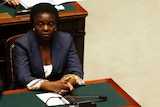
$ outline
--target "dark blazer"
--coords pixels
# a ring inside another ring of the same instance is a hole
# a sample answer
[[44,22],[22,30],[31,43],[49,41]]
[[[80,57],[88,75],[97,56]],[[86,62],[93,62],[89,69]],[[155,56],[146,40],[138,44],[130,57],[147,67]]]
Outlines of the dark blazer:
[[[41,56],[39,46],[34,32],[33,31],[29,31],[27,34],[20,38],[15,41],[15,46],[13,51],[14,59],[13,58],[14,64],[14,68],[16,75],[16,84],[17,82],[19,83],[25,87],[28,83],[37,78],[41,78],[45,79],[45,76],[43,68]],[[61,78],[65,73],[65,69],[67,72],[67,74],[73,74],[77,75],[82,78],[83,78],[83,72],[81,64],[79,59],[77,53],[74,42],[72,36],[68,33],[56,31],[53,36],[52,41],[51,48],[52,46],[52,63],[53,69],[50,76],[46,79],[51,80],[57,80]]]

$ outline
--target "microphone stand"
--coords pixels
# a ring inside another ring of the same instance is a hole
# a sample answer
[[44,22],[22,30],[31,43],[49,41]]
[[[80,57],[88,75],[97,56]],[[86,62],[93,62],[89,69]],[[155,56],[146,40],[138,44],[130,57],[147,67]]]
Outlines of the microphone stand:
[[68,105],[63,107],[67,107],[96,107],[96,106],[95,102],[91,101],[81,101],[75,102],[75,99],[79,99],[88,98],[96,98],[100,99],[107,100],[107,96],[64,96],[64,98],[69,99],[71,100],[72,104],[72,106],[71,106]]
[[[71,104],[66,104],[66,105],[64,105],[64,107],[96,107],[96,104],[94,102],[91,101],[79,101],[79,102],[72,102]],[[51,98],[58,98],[61,99],[63,101],[63,97],[49,97],[45,103],[45,107],[49,107],[47,106],[47,102],[49,101],[49,99],[51,99]],[[72,96],[67,96],[68,98],[71,98]],[[77,96],[73,96],[73,97],[78,98]],[[66,102],[63,103],[65,104]],[[64,97],[65,98],[65,97]],[[80,97],[79,98],[80,98]],[[82,98],[82,97],[81,97]],[[89,98],[89,97],[88,98]]]
[[107,96],[63,96],[66,98],[73,98],[77,99],[86,98],[94,98],[103,99],[107,100]]

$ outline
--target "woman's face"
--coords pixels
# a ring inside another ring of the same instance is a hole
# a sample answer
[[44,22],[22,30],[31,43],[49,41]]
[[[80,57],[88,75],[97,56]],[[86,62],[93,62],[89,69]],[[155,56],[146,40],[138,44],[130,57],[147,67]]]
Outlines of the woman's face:
[[41,13],[37,14],[34,18],[34,24],[35,30],[38,35],[39,39],[43,40],[47,40],[51,39],[52,35],[55,31],[56,25],[56,20],[53,14],[47,13]]

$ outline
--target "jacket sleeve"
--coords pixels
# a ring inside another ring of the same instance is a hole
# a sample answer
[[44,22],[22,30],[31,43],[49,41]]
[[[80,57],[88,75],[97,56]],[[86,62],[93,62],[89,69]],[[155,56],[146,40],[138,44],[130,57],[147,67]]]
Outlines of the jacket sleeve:
[[14,60],[13,58],[14,65],[14,69],[15,75],[20,84],[26,87],[27,84],[31,81],[35,79],[36,79],[36,78],[32,76],[30,69],[29,65],[30,67],[30,65],[28,56],[27,51],[23,45],[19,42],[15,42],[14,45],[13,54],[14,58],[13,56]]
[[67,64],[68,74],[74,74],[78,76],[83,79],[84,72],[83,71],[82,66],[79,59],[75,45],[73,39],[71,39],[71,42],[69,50],[68,59]]

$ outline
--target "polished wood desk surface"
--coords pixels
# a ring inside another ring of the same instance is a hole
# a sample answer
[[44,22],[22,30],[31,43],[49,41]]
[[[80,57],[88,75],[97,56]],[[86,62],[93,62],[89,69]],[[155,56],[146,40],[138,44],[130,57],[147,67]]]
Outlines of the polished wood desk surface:
[[[80,6],[77,2],[72,2],[74,3],[70,3],[77,9],[74,11],[70,11],[64,12],[66,11],[59,12],[59,15],[60,19],[72,17],[74,16],[77,17],[81,16],[81,18],[83,14],[84,16],[84,17],[88,14],[86,10]],[[0,19],[0,26],[13,25],[11,24],[22,23],[29,23],[29,16],[23,16],[25,17],[20,17],[8,18]]]
[[[136,101],[123,90],[113,79],[109,78],[107,78],[103,79],[93,80],[85,81],[85,84],[93,84],[105,82],[109,83],[109,85],[119,93],[130,105],[126,106],[120,106],[123,107],[141,107]],[[11,90],[5,91],[4,90],[3,95],[14,94],[19,93],[26,92],[30,91],[28,89],[24,88],[25,89],[21,89]]]

